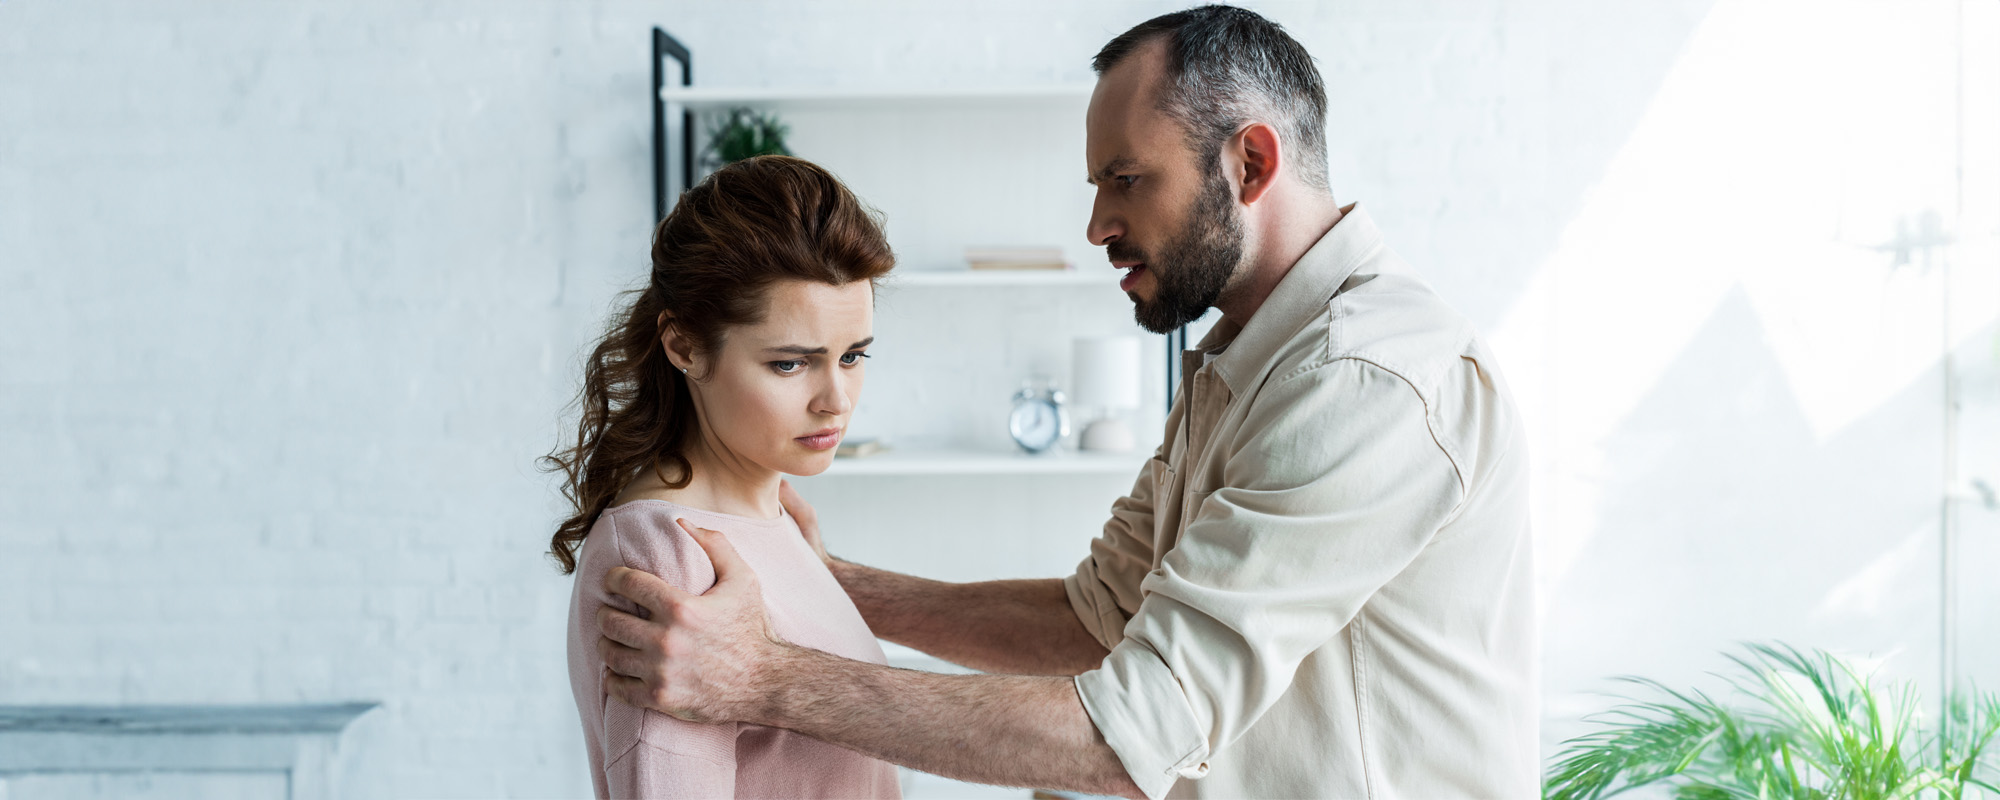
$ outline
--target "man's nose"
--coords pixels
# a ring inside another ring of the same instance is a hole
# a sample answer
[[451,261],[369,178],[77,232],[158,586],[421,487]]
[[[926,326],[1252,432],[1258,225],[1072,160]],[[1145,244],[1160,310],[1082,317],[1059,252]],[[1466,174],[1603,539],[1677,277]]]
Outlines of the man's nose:
[[1094,202],[1092,215],[1087,227],[1086,233],[1087,239],[1094,245],[1103,247],[1123,235],[1123,222],[1119,217],[1106,208],[1106,203],[1101,196]]

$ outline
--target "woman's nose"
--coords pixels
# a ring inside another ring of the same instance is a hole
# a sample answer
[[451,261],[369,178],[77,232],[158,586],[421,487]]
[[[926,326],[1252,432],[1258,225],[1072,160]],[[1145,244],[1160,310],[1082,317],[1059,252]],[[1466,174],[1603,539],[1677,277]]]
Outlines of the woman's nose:
[[815,395],[812,412],[830,415],[845,415],[853,411],[854,403],[850,395],[851,377],[835,371],[822,384],[819,391]]

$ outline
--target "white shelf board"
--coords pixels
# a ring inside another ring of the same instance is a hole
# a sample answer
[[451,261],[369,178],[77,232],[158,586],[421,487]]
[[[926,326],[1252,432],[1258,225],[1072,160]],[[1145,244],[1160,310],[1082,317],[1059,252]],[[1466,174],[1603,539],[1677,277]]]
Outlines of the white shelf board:
[[884,282],[884,287],[1027,287],[1054,286],[1101,286],[1114,289],[1124,273],[1107,265],[1092,268],[1065,270],[982,270],[960,269],[900,270],[891,272]]
[[928,450],[891,450],[861,458],[837,458],[821,476],[880,476],[987,475],[1136,474],[1151,454],[1136,450],[1130,453],[1110,454],[1063,451],[1040,455],[1032,455],[1016,451]]
[[886,111],[961,110],[1002,107],[1038,106],[1054,108],[1073,107],[1080,111],[1087,103],[1093,88],[1089,85],[1039,86],[942,89],[770,88],[719,88],[663,87],[660,98],[694,111],[719,111],[741,106],[775,110],[869,110]]
[[937,673],[954,674],[970,674],[976,671],[937,658],[915,649],[884,640],[878,640],[889,666]]

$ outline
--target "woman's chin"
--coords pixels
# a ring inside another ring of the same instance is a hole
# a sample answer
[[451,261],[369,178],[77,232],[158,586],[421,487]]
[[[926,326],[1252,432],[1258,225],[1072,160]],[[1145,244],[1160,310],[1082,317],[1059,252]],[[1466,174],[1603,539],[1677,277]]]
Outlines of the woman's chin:
[[835,457],[834,450],[830,449],[823,451],[809,451],[793,459],[780,471],[792,475],[806,477],[817,475],[829,469]]

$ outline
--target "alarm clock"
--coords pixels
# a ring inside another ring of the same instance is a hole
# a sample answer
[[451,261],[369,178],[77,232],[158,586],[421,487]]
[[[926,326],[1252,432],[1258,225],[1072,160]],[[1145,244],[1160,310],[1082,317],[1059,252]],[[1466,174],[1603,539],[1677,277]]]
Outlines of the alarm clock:
[[1013,407],[1008,420],[1008,428],[1013,439],[1028,453],[1037,454],[1047,452],[1071,432],[1064,394],[1047,383],[1038,386],[1031,383],[1013,395]]

